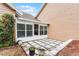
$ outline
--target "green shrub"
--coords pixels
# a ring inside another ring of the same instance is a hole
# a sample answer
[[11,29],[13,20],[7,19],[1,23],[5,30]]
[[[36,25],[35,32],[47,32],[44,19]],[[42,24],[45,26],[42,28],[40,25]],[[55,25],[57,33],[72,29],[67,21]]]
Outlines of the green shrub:
[[3,47],[3,44],[0,44],[0,48]]
[[12,14],[2,14],[4,15],[0,16],[0,43],[5,45],[5,44],[9,45],[13,45],[14,43],[14,18]]

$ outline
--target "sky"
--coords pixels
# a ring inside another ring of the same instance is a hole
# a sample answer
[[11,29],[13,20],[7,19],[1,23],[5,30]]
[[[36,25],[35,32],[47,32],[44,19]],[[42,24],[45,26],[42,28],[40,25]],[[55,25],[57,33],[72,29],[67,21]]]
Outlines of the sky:
[[37,14],[41,7],[42,3],[14,3],[15,7],[19,10],[32,15],[35,16]]

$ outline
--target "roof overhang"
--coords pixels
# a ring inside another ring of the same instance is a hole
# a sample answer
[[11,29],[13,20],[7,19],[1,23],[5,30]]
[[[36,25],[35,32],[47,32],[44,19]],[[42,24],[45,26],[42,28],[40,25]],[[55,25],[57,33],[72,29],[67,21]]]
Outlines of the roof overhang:
[[13,10],[17,12],[16,13],[17,15],[21,15],[22,13],[16,8],[15,8],[14,4],[10,3],[4,3],[4,4]]
[[18,20],[26,21],[36,23],[48,25],[50,24],[37,20],[26,19],[24,18],[18,17]]

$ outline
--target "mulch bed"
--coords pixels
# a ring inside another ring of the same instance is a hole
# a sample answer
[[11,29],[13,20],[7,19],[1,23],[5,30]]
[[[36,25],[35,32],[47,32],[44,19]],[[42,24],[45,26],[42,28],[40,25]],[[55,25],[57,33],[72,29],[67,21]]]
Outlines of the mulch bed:
[[13,45],[15,46],[12,46],[0,48],[0,56],[26,56],[26,55],[22,48],[18,45]]
[[57,56],[79,56],[79,40],[74,40],[70,43],[63,49],[59,52],[58,51]]

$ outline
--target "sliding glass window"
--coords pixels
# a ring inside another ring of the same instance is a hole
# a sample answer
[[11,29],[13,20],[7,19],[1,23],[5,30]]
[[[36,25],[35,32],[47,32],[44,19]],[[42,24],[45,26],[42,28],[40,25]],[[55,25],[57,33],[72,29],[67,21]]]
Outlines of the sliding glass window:
[[26,36],[33,36],[33,32],[32,25],[28,24],[26,24]]
[[40,35],[43,35],[43,26],[40,26]]
[[47,26],[44,26],[44,35],[47,35]]
[[17,35],[18,39],[20,37],[25,37],[25,24],[21,24],[17,23]]
[[40,35],[47,35],[47,26],[40,26]]
[[[32,30],[33,26],[30,24],[23,24],[17,23],[17,38],[19,38],[23,37],[21,38],[26,37],[33,36],[33,28]],[[26,25],[26,26],[25,27],[25,25]]]

